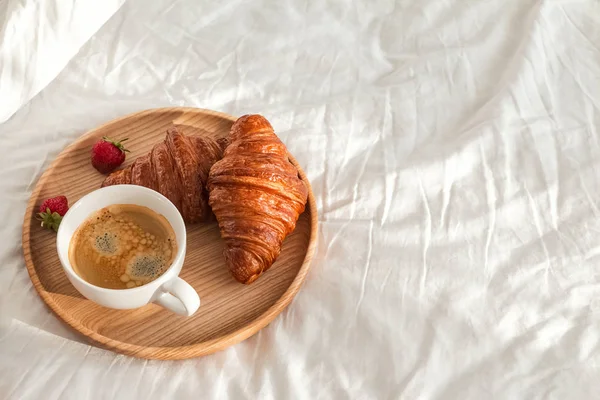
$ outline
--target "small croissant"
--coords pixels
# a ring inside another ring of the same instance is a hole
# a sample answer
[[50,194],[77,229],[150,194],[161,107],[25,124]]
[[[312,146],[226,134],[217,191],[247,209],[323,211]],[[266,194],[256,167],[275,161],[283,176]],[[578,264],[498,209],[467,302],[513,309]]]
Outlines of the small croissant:
[[304,211],[308,193],[307,187],[300,177],[297,169],[289,160],[286,147],[275,134],[271,125],[265,118],[259,115],[246,115],[239,118],[232,126],[229,139],[230,144],[226,149],[222,159],[212,166],[208,179],[209,203],[217,219],[225,246],[224,255],[230,271],[237,281],[248,284],[254,281],[274,263],[280,252],[282,243],[288,234],[293,231],[300,214]]
[[102,187],[120,184],[131,184],[144,186],[157,191],[165,196],[177,207],[186,223],[193,223],[206,220],[210,215],[210,209],[207,202],[208,194],[205,187],[211,166],[222,157],[223,149],[227,142],[221,139],[217,140],[207,137],[184,135],[175,126],[167,130],[166,137],[164,141],[155,145],[149,153],[136,159],[133,163],[124,169],[113,172],[102,182]]

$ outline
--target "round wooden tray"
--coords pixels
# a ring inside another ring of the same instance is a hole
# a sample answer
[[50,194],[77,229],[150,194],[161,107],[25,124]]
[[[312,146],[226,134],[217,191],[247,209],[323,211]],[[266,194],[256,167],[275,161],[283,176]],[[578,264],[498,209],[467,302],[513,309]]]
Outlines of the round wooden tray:
[[181,276],[195,288],[201,297],[201,306],[193,317],[182,317],[153,304],[134,310],[115,310],[100,306],[84,298],[69,282],[60,265],[55,245],[56,234],[40,227],[34,216],[43,199],[64,193],[72,204],[84,195],[99,187],[104,177],[90,165],[90,151],[93,144],[104,135],[120,139],[128,137],[127,147],[132,151],[127,157],[127,163],[148,152],[154,144],[162,140],[168,127],[174,124],[187,134],[205,135],[219,138],[227,135],[236,118],[217,112],[192,108],[174,107],[142,111],[112,121],[88,132],[65,149],[42,175],[29,201],[24,220],[22,243],[27,268],[34,286],[44,301],[60,319],[101,347],[137,357],[159,359],[182,359],[210,354],[246,339],[267,325],[289,304],[300,288],[307,274],[316,243],[317,219],[315,199],[306,176],[291,156],[291,160],[298,168],[302,178],[309,187],[309,197],[306,211],[300,216],[295,231],[286,238],[281,254],[273,267],[251,285],[241,285],[230,276],[222,255],[223,246],[217,223],[202,223],[189,226],[187,253]]

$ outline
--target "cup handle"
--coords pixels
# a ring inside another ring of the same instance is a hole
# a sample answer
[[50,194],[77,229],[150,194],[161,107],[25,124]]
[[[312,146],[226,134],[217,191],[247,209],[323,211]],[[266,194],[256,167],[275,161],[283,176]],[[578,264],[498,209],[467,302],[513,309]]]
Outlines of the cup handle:
[[200,299],[196,291],[187,282],[180,278],[176,277],[162,285],[163,286],[159,289],[163,291],[158,297],[155,302],[169,310],[184,316],[191,316],[196,312],[200,305]]

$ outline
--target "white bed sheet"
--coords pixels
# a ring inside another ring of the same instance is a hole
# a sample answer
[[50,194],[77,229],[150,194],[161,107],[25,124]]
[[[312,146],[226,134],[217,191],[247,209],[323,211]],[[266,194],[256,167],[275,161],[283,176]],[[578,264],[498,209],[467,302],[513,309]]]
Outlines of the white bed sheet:
[[[3,209],[0,239],[0,399],[160,398],[363,399],[593,399],[599,394],[600,274],[600,7],[596,1],[489,0],[485,1],[295,1],[217,2],[128,0],[81,48],[56,77],[30,102],[1,89],[2,103],[19,111],[0,127],[0,201]],[[320,212],[319,246],[309,277],[294,303],[269,326],[245,342],[209,357],[177,362],[145,361],[90,347],[59,323],[38,298],[25,270],[20,241],[22,219],[27,200],[39,176],[61,149],[88,129],[113,118],[136,110],[167,105],[199,106],[233,114],[264,113],[309,175]],[[61,30],[67,22],[58,17],[53,23]]]

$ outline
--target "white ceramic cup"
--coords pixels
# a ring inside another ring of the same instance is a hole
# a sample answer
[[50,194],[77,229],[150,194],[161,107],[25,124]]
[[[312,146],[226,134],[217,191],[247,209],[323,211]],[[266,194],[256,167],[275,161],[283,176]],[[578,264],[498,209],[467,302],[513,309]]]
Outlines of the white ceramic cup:
[[[88,299],[106,307],[118,309],[133,309],[154,302],[176,313],[186,316],[192,316],[200,306],[200,299],[196,291],[186,282],[178,277],[183,265],[186,249],[186,231],[184,222],[178,210],[166,197],[155,191],[141,186],[131,185],[115,185],[96,190],[83,197],[72,206],[62,219],[57,234],[57,250],[63,268],[69,280],[78,291]],[[134,204],[147,207],[164,216],[174,230],[178,247],[177,253],[172,264],[165,273],[156,279],[144,285],[128,289],[107,289],[93,285],[83,279],[73,270],[68,256],[71,239],[77,228],[94,212],[114,204]]]

